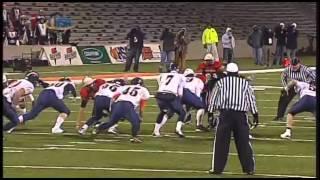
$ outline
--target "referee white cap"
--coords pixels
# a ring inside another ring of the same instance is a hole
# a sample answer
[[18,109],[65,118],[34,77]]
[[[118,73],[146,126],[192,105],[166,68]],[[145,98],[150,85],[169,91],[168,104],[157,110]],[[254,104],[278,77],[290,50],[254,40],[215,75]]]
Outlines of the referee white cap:
[[229,63],[228,65],[227,63],[226,70],[228,72],[238,72],[238,65],[234,63]]

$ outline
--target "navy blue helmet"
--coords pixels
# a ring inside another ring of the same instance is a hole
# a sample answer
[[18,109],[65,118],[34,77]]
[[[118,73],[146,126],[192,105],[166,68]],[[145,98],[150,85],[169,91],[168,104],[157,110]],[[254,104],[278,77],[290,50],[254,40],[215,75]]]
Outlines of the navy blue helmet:
[[178,71],[178,67],[175,63],[171,63],[169,68],[168,71],[168,72],[176,70],[174,71]]
[[142,78],[136,77],[131,80],[131,85],[139,85],[143,86],[144,84],[144,82]]
[[67,77],[62,77],[64,78],[60,78],[59,81],[66,81],[71,82],[71,79]]
[[38,82],[39,80],[39,73],[38,73],[34,71],[28,71],[25,75],[25,79],[29,81],[30,81],[35,87]]
[[113,83],[123,86],[127,84],[126,83],[123,79],[116,79],[112,81],[114,82]]

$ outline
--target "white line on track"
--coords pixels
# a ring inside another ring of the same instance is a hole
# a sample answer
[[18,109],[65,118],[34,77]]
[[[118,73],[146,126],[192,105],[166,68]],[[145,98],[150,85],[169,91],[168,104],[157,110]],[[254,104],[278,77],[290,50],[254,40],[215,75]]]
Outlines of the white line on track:
[[[279,141],[288,142],[292,141],[293,142],[315,142],[315,140],[311,139],[293,139],[289,140],[277,138],[253,138],[253,140],[270,141]],[[11,134],[20,135],[55,135],[55,134],[43,132],[14,132]],[[187,137],[186,135],[186,139],[204,139],[202,140],[209,139],[209,140],[213,139],[213,137],[209,137],[197,136],[188,135]],[[131,137],[131,135],[127,134],[120,134],[117,136],[112,136],[115,138],[122,138]],[[176,138],[180,138],[174,133],[166,133],[167,136],[165,137]],[[61,134],[62,135],[66,135],[66,136],[70,135],[74,136],[75,135],[79,135],[76,133],[66,133],[68,132]],[[140,135],[138,136],[145,137],[154,137],[151,135]]]
[[70,142],[68,143],[75,144],[97,144],[94,142]]
[[[146,172],[164,172],[183,173],[197,173],[208,174],[208,172],[204,170],[186,170],[178,169],[180,170],[168,169],[149,169],[125,168],[121,168],[101,167],[84,167],[58,166],[39,166],[25,165],[15,166],[9,165],[5,165],[4,168],[14,168],[33,169],[56,169],[71,170],[69,169],[76,170],[96,170],[115,171],[127,171]],[[267,174],[257,173],[251,177],[258,176],[277,177],[289,177],[294,178],[292,177],[301,178],[314,178],[313,176],[293,175]],[[236,175],[243,175],[243,173],[224,172],[223,174]],[[216,175],[212,175],[213,178]]]
[[[50,147],[48,148],[24,147],[4,147],[5,149],[9,149],[28,150],[57,150],[76,151],[84,151],[103,152],[126,152],[145,153],[159,153],[178,154],[185,154],[204,155],[212,155],[212,152],[199,152],[185,151],[157,150],[134,149],[106,149],[82,148],[70,148],[58,147],[54,148]],[[294,155],[274,154],[256,154],[253,156],[260,157],[272,157],[291,158],[315,158],[315,156],[298,155]],[[235,156],[239,155],[236,153],[229,153],[229,155]]]

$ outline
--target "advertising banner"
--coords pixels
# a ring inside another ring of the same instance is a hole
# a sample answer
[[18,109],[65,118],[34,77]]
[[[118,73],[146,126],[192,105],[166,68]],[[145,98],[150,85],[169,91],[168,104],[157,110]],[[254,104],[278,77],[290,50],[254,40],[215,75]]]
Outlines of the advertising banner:
[[97,64],[106,63],[110,63],[110,59],[104,46],[78,46],[77,48],[81,58],[83,64]]
[[77,65],[81,65],[83,64],[81,60],[78,51],[77,53],[77,48],[73,46],[43,46],[41,50],[39,55],[39,59],[43,60],[47,60],[51,66],[58,66]]
[[[106,45],[105,48],[107,51],[111,61],[113,64],[124,63],[126,62],[127,54],[127,44],[118,44],[114,45]],[[160,62],[160,57],[161,59],[159,44],[144,44],[141,55],[139,61],[142,62]]]

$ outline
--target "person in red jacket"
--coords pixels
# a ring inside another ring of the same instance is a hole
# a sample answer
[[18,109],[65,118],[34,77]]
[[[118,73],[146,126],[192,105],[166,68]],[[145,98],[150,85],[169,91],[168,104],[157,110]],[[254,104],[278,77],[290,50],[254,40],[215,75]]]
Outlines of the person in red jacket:
[[[209,97],[215,83],[218,79],[224,75],[223,70],[224,72],[224,66],[219,59],[213,60],[213,56],[211,53],[207,53],[204,58],[204,62],[200,63],[197,68],[196,71],[198,79],[199,78],[203,81],[205,85],[202,94],[201,92],[201,96],[207,107]],[[213,123],[213,118],[214,118],[212,113],[208,113],[208,120],[209,126],[210,128],[214,126]]]

